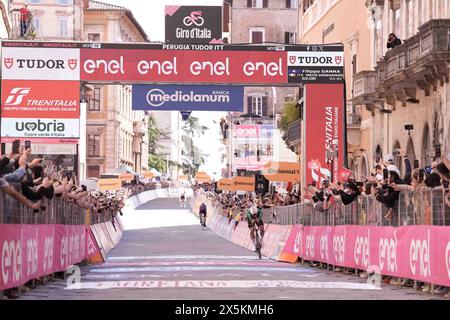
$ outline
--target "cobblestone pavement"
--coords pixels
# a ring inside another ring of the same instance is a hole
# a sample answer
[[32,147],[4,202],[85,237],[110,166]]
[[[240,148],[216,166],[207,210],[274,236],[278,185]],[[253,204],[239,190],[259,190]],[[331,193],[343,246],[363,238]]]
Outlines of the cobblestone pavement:
[[264,300],[283,299],[437,299],[440,297],[419,292],[409,288],[384,285],[377,287],[367,285],[366,280],[349,274],[327,271],[296,264],[281,263],[266,259],[259,260],[255,253],[237,246],[217,236],[207,228],[204,232],[196,219],[187,209],[179,209],[178,199],[165,198],[152,201],[123,217],[126,230],[119,245],[111,251],[106,262],[100,265],[81,267],[81,288],[68,289],[67,281],[59,280],[37,288],[22,295],[21,299],[180,299],[194,300],[209,299],[217,300],[260,299]]

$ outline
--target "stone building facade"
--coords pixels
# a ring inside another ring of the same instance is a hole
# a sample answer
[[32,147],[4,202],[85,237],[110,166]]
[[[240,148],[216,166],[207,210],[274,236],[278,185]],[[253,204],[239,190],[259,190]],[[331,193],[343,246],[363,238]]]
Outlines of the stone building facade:
[[[132,94],[130,85],[102,85],[87,84],[87,95],[89,99],[87,106],[87,127],[86,132],[87,154],[87,177],[95,177],[124,165],[128,166],[138,173],[148,170],[148,123],[147,116],[141,111],[132,111]],[[123,7],[106,4],[96,1],[90,1],[84,12],[84,40],[92,42],[142,42],[147,41],[147,36],[130,11]]]
[[[449,131],[450,117],[449,68],[450,56],[449,38],[450,0],[369,0],[365,1],[349,0],[312,0],[302,2],[299,12],[299,42],[304,43],[324,43],[343,42],[345,50],[345,67],[347,110],[347,130],[348,164],[358,177],[367,177],[376,162],[388,154],[395,154],[399,168],[404,168],[400,157],[396,155],[396,149],[401,149],[409,155],[411,162],[416,158],[421,166],[430,165],[435,154],[435,145],[441,145],[442,153],[450,157],[450,138]],[[387,49],[387,40],[390,33],[395,33],[404,43],[393,49]],[[405,130],[405,125],[413,125],[413,130]],[[348,13],[352,11],[351,20]]]
[[[411,160],[418,159],[421,167],[430,165],[436,153],[436,147],[440,146],[442,154],[450,158],[450,86],[449,82],[450,50],[450,1],[444,0],[429,1],[421,0],[374,1],[366,1],[367,10],[370,14],[369,22],[371,45],[367,53],[371,59],[371,67],[354,75],[353,80],[355,84],[353,102],[364,112],[369,111],[372,116],[370,122],[371,133],[370,165],[386,154],[393,154],[396,148],[404,150]],[[387,39],[390,33],[394,33],[404,42],[399,46],[389,50],[386,46]],[[402,160],[397,156],[397,164],[402,167]],[[405,125],[412,125],[413,130],[406,130]]]

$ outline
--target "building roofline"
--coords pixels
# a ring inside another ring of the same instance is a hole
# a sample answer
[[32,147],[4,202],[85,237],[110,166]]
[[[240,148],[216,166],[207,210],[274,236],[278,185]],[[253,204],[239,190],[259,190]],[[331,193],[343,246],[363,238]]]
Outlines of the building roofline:
[[149,38],[145,31],[137,20],[134,16],[131,10],[125,7],[114,5],[93,0],[89,0],[87,7],[84,9],[87,11],[113,11],[124,12],[125,14],[130,20],[136,28],[144,40],[145,42],[149,42]]

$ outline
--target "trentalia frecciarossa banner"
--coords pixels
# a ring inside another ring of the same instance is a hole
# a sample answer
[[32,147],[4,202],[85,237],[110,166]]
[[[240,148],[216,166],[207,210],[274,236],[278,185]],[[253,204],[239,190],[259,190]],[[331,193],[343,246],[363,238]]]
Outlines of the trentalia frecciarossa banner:
[[44,80],[76,80],[97,82],[156,83],[201,84],[268,85],[276,85],[306,83],[342,83],[344,63],[342,44],[322,45],[271,45],[177,44],[149,44],[145,43],[129,44],[66,42],[68,43],[4,41],[2,45],[2,78],[19,80],[23,79]]
[[337,181],[339,172],[343,168],[344,150],[344,126],[343,117],[345,116],[344,107],[344,88],[343,84],[307,84],[305,87],[305,120],[306,132],[305,136],[310,138],[304,142],[305,146],[305,164],[306,184],[328,180]]

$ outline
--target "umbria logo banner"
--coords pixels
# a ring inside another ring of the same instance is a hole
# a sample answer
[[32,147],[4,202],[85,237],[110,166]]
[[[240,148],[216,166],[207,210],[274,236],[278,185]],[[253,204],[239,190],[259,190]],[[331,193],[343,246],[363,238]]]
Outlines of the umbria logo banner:
[[343,123],[344,111],[344,88],[343,84],[307,84],[305,92],[306,98],[305,112],[306,136],[310,138],[305,140],[305,164],[306,184],[327,180],[337,181],[339,173],[343,167],[344,151]]

